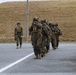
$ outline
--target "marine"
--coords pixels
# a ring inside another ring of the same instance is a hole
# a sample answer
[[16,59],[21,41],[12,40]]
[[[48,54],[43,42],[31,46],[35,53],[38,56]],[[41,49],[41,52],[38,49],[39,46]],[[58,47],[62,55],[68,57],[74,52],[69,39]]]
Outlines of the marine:
[[44,19],[41,21],[42,27],[42,36],[43,34],[42,43],[43,50],[45,53],[49,53],[48,52],[50,48],[50,35],[51,31],[49,25],[48,27],[46,19]]
[[62,33],[60,29],[59,30],[58,25],[57,22],[54,26],[55,31],[56,43],[56,48],[58,48],[59,44],[59,36],[63,34]]
[[53,50],[57,49],[56,48],[57,40],[56,41],[55,31],[54,24],[53,23],[49,23],[49,27],[51,28],[52,32],[51,43]]
[[16,43],[17,48],[18,50],[19,44],[21,49],[22,45],[22,40],[23,32],[23,28],[21,26],[21,22],[20,24],[18,21],[17,26],[14,31],[14,35]]
[[36,59],[40,59],[41,57],[42,44],[42,25],[39,23],[38,18],[33,18],[33,22],[30,28],[29,29],[29,34],[31,35],[31,39],[34,51],[34,53],[36,57]]
[[53,36],[52,35],[51,42],[52,46],[54,50],[58,48],[59,42],[59,36],[62,35],[62,34],[59,28],[58,29],[58,24],[56,23],[57,24],[49,23],[49,27],[51,28]]

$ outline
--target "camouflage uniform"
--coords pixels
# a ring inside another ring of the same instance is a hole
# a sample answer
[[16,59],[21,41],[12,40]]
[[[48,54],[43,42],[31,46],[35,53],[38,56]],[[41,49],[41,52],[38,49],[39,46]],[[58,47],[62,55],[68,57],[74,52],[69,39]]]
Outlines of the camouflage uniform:
[[62,34],[59,28],[58,29],[58,24],[55,24],[54,26],[56,39],[56,46],[58,49],[59,41],[59,36],[62,35]]
[[[38,20],[35,19],[33,23],[32,22],[32,26],[29,28],[29,32],[31,35],[31,39],[34,50],[34,52],[36,56],[36,58],[41,58],[41,54],[42,46],[42,32],[41,34],[42,30],[42,27],[40,23],[39,24]],[[37,22],[36,24],[34,23]]]
[[47,25],[46,24],[48,31],[48,36],[47,40],[48,38],[47,43],[48,43],[46,47],[48,51],[50,49],[50,45],[52,34],[52,32],[49,26]]
[[20,43],[20,49],[22,45],[22,37],[20,36],[23,36],[23,30],[21,26],[20,27],[20,23],[17,23],[17,27],[15,29],[14,34],[16,42],[17,48],[17,50]]
[[54,26],[54,24],[50,23],[49,24],[50,29],[51,27],[52,32],[51,43],[54,50],[56,49],[57,39],[56,41],[55,31],[56,33]]
[[47,24],[45,19],[43,20],[42,21],[42,29],[43,41],[42,42],[43,52],[46,52],[44,51],[48,52],[50,47],[50,28]]

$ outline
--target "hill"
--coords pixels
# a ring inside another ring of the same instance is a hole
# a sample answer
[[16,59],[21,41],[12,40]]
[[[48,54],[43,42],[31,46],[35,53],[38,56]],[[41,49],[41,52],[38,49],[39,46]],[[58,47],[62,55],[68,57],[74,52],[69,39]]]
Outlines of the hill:
[[[45,1],[39,2],[35,1],[37,2],[33,1],[35,2],[29,2],[29,27],[30,27],[32,20],[33,17],[38,16],[40,19],[45,18],[50,22],[54,23],[58,23],[63,35],[60,38],[61,41],[76,41],[76,20],[75,22],[76,18],[76,1]],[[24,30],[24,37],[26,33],[25,27],[26,21],[25,23],[26,19],[26,2],[7,2],[5,3],[0,4],[0,42],[4,42],[6,41],[10,42],[15,40],[13,40],[14,29],[16,25],[17,22],[21,22],[22,26]]]

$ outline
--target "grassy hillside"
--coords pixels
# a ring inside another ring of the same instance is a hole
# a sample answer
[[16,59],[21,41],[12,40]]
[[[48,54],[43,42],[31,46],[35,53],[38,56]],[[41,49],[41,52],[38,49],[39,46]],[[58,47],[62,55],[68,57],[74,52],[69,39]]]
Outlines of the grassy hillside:
[[[44,18],[49,19],[47,20],[53,23],[57,23],[59,24],[59,28],[60,28],[63,34],[60,38],[61,41],[76,41],[76,20],[75,22],[76,18],[76,1],[68,1],[70,2],[66,1],[49,1],[45,2],[29,2],[29,27],[30,27],[32,20],[33,17],[37,16],[41,19]],[[16,25],[17,22],[21,22],[22,26],[24,30],[24,37],[26,33],[25,27],[26,21],[25,23],[26,15],[26,3],[24,2],[7,2],[9,3],[4,3],[0,4],[0,42],[10,41],[8,42],[12,41],[10,40],[14,41],[13,39],[14,29]]]

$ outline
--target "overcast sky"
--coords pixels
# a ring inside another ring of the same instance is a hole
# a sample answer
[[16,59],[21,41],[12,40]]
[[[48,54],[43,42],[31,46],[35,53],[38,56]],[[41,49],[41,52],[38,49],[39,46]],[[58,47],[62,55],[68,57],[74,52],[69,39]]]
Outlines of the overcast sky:
[[[30,1],[76,1],[76,0],[27,0]],[[15,1],[27,1],[25,0],[0,0],[0,3],[4,2]]]
[[[4,2],[15,1],[27,1],[25,0],[0,0],[0,3]],[[47,0],[28,0],[31,1],[49,1]]]

